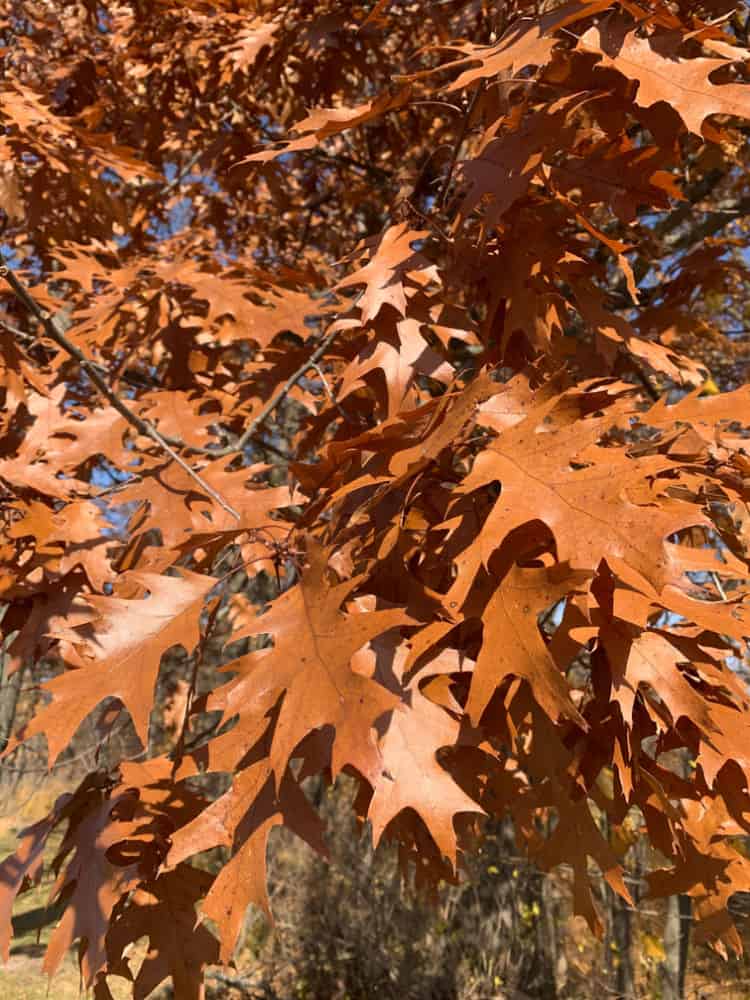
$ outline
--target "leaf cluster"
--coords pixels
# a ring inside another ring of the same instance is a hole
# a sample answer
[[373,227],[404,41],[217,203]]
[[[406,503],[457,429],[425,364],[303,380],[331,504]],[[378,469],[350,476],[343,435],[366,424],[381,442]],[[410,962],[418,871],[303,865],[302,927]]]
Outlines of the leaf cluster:
[[[734,666],[749,634],[749,387],[707,394],[713,360],[740,357],[731,331],[747,282],[748,30],[733,3],[527,2],[234,3],[210,0],[55,5],[13,0],[0,23],[0,201],[5,262],[12,271],[0,312],[0,482],[3,486],[0,593],[8,670],[31,670],[41,657],[57,656],[61,670],[42,685],[48,697],[6,747],[43,735],[53,765],[93,712],[101,739],[127,714],[141,743],[135,759],[107,762],[21,837],[18,851],[0,866],[0,940],[7,955],[12,900],[41,874],[47,835],[63,826],[53,896],[67,905],[44,960],[50,973],[78,940],[84,978],[105,1000],[108,975],[128,978],[140,998],[171,976],[178,997],[200,997],[205,965],[230,962],[249,903],[267,909],[265,857],[270,831],[282,824],[325,855],[325,830],[304,783],[353,777],[357,820],[399,845],[403,870],[427,889],[457,879],[488,818],[511,815],[519,842],[540,867],[572,866],[576,909],[599,929],[591,864],[628,900],[620,855],[593,817],[593,802],[614,831],[638,818],[664,863],[650,878],[654,894],[691,893],[700,936],[740,948],[726,905],[732,892],[750,889],[750,868],[735,839],[749,833],[750,696]],[[149,738],[163,657],[177,645],[189,654],[172,746],[157,752]],[[222,624],[229,629],[218,675],[202,655]],[[198,856],[221,845],[230,859],[215,875],[201,869]],[[137,973],[128,964],[128,945],[147,935],[149,955]],[[273,581],[273,596],[258,609],[258,581]]]

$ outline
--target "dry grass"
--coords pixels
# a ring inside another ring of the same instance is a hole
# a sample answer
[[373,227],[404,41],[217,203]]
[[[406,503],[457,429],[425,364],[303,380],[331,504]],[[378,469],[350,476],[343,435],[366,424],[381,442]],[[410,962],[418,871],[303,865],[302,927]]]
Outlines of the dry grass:
[[[259,914],[249,912],[236,969],[210,978],[207,1000],[476,1000],[543,999],[554,995],[554,982],[559,1000],[588,1000],[612,995],[604,984],[602,948],[579,919],[571,917],[563,878],[543,879],[531,868],[517,864],[507,830],[498,829],[473,862],[468,880],[459,887],[447,887],[436,906],[403,888],[398,874],[395,855],[387,849],[375,853],[355,836],[347,819],[346,789],[325,797],[323,808],[331,823],[332,864],[327,865],[283,831],[274,840],[270,863],[275,928],[272,933]],[[51,929],[45,928],[38,939],[35,931],[20,932],[13,942],[9,964],[0,970],[0,999],[7,1000],[70,1000],[83,996],[74,954],[69,955],[50,984],[41,971],[41,957]],[[686,1000],[747,1000],[750,996],[750,962],[746,959],[725,964],[703,947],[692,950]],[[14,848],[16,831],[44,814],[63,787],[52,784],[19,786],[5,816],[0,817],[0,858]],[[637,937],[636,960],[640,997],[659,999],[658,972],[661,909],[649,903]],[[48,880],[19,899],[18,916],[44,906],[50,889]],[[117,979],[109,981],[115,1000],[128,998],[126,983]],[[750,924],[744,920],[741,929],[750,947]],[[154,995],[165,999],[171,991],[163,990]]]
[[[42,959],[51,931],[50,925],[40,931],[22,929],[13,935],[8,964],[0,968],[0,997],[4,1000],[77,1000],[88,995],[82,988],[75,954],[71,952],[66,958],[60,969],[51,980],[42,972]],[[9,797],[4,799],[6,814],[0,817],[0,860],[16,848],[16,833],[48,811],[55,800],[68,787],[60,782],[50,780],[41,784],[37,781],[21,782]],[[24,928],[23,916],[46,906],[52,881],[50,877],[46,877],[35,887],[20,897],[14,915]],[[124,983],[115,980],[111,989],[116,1000],[127,1000],[129,994]]]

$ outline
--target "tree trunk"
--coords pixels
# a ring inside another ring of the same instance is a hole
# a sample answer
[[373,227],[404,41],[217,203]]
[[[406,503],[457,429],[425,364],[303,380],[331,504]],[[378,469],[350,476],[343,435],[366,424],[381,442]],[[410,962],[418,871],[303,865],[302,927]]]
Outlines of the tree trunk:
[[632,950],[633,927],[632,912],[627,902],[610,889],[609,893],[611,898],[610,909],[611,932],[616,954],[613,982],[617,997],[621,1000],[635,1000],[635,977]]
[[[518,887],[519,896],[530,924],[517,924],[514,945],[518,951],[516,987],[519,994],[539,1000],[556,1000],[557,994],[555,955],[557,939],[554,917],[547,909],[551,901],[551,893],[545,890],[546,876],[529,863]],[[505,826],[507,844],[513,851],[518,851],[511,819],[506,819]]]
[[0,656],[0,750],[4,750],[7,745],[14,728],[16,712],[21,690],[24,670],[19,669],[7,679],[5,675],[6,663],[6,657],[3,652]]
[[[684,895],[677,895],[667,899],[667,913],[665,921],[664,940],[665,959],[660,968],[663,1000],[683,1000],[689,951],[689,939],[692,916],[692,906],[690,898]],[[675,752],[676,759],[673,764],[677,773],[687,780],[690,776],[689,753],[685,748]]]
[[[633,914],[630,906],[603,881],[602,885],[603,901],[606,916],[605,922],[604,957],[606,982],[608,987],[619,1000],[635,1000],[635,976],[632,951],[633,929]],[[603,813],[601,821],[602,831],[609,842],[610,836],[610,824],[608,816]]]
[[666,957],[660,967],[660,974],[662,986],[662,1000],[684,1000],[685,981],[689,949],[689,938],[691,922],[691,899],[685,895],[668,897],[664,934],[664,948]]

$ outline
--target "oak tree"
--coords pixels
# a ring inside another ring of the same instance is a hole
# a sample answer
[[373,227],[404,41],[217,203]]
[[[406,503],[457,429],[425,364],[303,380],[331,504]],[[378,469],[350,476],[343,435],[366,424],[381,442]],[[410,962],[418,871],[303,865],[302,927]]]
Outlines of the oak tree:
[[[591,813],[599,809],[614,832],[637,814],[664,862],[649,876],[652,894],[690,893],[699,936],[736,950],[741,946],[726,905],[733,892],[750,889],[750,865],[737,840],[750,832],[750,695],[736,667],[749,633],[750,390],[742,383],[744,298],[748,284],[750,49],[742,5],[725,2],[398,0],[354,2],[6,0],[0,13],[0,201],[4,265],[0,323],[1,595],[8,673],[55,660],[42,702],[5,748],[44,738],[52,766],[91,717],[101,740],[129,717],[140,748],[123,760],[108,759],[21,836],[17,852],[0,865],[0,944],[7,957],[14,897],[41,877],[48,838],[61,830],[52,897],[65,906],[44,958],[50,974],[77,941],[84,980],[106,999],[109,976],[129,979],[140,998],[171,977],[177,997],[200,997],[206,965],[230,962],[248,905],[267,908],[265,854],[271,829],[282,824],[323,854],[326,833],[305,784],[347,773],[357,782],[356,817],[399,846],[404,871],[426,888],[457,879],[488,818],[511,815],[518,841],[540,867],[572,866],[576,910],[599,929],[592,868],[628,901],[620,855]],[[181,716],[166,749],[148,738],[161,709],[155,692],[165,653],[185,650]],[[202,651],[224,620],[231,621],[221,673],[208,669]],[[199,855],[222,845],[229,860],[218,872],[205,870]],[[137,972],[129,966],[128,945],[147,936],[149,953]]]

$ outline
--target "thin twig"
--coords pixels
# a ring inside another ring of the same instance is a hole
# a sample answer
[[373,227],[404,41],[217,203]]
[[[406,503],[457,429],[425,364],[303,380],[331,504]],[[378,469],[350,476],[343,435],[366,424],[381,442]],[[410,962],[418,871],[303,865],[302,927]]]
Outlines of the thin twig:
[[[43,326],[50,338],[76,361],[101,391],[127,420],[142,433],[152,438],[212,496],[234,516],[239,517],[199,476],[171,449],[180,448],[199,455],[220,458],[242,450],[247,443],[254,441],[259,447],[273,452],[286,462],[290,457],[276,446],[256,435],[260,426],[309,368],[314,368],[333,339],[333,334],[324,338],[307,361],[302,364],[234,442],[220,448],[193,445],[178,438],[160,434],[150,423],[131,411],[113,392],[101,376],[110,374],[105,367],[87,358],[59,329],[54,319],[43,310],[25,287],[8,268],[0,267],[0,274],[11,286],[19,299]],[[148,383],[122,372],[118,378],[138,388],[159,388],[158,382]],[[2,319],[0,324],[16,337],[34,339]]]
[[48,337],[73,358],[100,392],[123,417],[126,421],[143,435],[149,437],[195,481],[200,485],[201,489],[205,492],[233,517],[240,521],[240,514],[180,456],[175,451],[153,425],[130,410],[110,387],[102,376],[97,365],[90,361],[77,346],[66,337],[60,329],[54,317],[50,316],[39,304],[26,287],[7,266],[1,266],[0,277],[5,279],[18,299],[42,324]]
[[[162,434],[163,439],[174,448],[181,448],[196,454],[218,457],[228,454],[235,450],[234,446],[228,446],[229,450],[225,449],[220,453],[216,448],[196,446],[177,438]],[[139,389],[156,390],[161,388],[158,381],[129,373],[125,371],[117,374],[117,379]],[[22,343],[26,343],[30,346],[39,343],[36,337],[17,328],[4,320],[0,318],[0,326]],[[290,456],[280,448],[259,436],[254,436],[252,440],[258,447],[274,453],[283,461],[289,461]],[[89,360],[90,365],[99,370],[102,375],[110,377],[112,373],[104,365]]]
[[411,106],[427,106],[432,105],[445,107],[457,113],[462,113],[464,109],[459,106],[443,100],[427,99],[423,100],[418,100],[411,102]]
[[[88,745],[71,757],[62,760],[58,758],[52,765],[28,767],[30,766],[16,767],[9,763],[7,758],[0,759],[0,772],[9,772],[21,774],[50,774],[55,771],[63,769],[82,760],[90,753],[95,753],[101,749],[102,745],[101,740],[94,744]],[[118,735],[131,725],[129,717],[125,717],[120,723],[107,734],[107,739]],[[10,756],[22,747],[40,757],[46,756],[43,752],[31,747],[26,743],[18,743],[11,752]],[[36,685],[38,690],[40,685]]]
[[191,709],[193,704],[199,669],[202,664],[205,650],[215,624],[221,601],[217,599],[214,608],[209,613],[201,644],[193,657],[188,690],[186,694],[185,706],[179,734],[173,752],[173,762],[172,777],[174,777],[185,754],[185,744]]
[[320,378],[327,396],[330,402],[344,419],[350,422],[354,422],[347,414],[338,400],[336,400],[330,387],[326,376],[319,364],[315,363],[312,366]]
[[438,236],[449,246],[453,246],[454,242],[439,225],[436,221],[416,207],[410,199],[405,199],[405,206],[415,214]]
[[719,576],[715,571],[711,571],[712,579],[722,600],[725,601],[727,600],[727,595],[721,580]]
[[196,151],[189,159],[182,169],[178,171],[173,179],[167,183],[159,193],[163,196],[169,195],[172,191],[180,185],[187,175],[189,175],[193,168],[205,154],[209,151],[210,147],[206,149]]
[[481,83],[474,92],[465,116],[463,120],[462,127],[453,148],[449,165],[440,193],[437,199],[437,205],[443,209],[460,151],[468,132],[472,116],[478,100],[484,89]]
[[310,368],[315,368],[318,362],[334,339],[338,331],[334,328],[322,339],[317,347],[313,352],[295,371],[281,387],[278,391],[261,409],[242,434],[232,446],[211,453],[220,456],[236,450],[241,450],[252,437],[257,429],[286,397],[295,384],[299,381]]
[[624,355],[630,363],[631,369],[633,373],[644,388],[651,399],[656,402],[661,398],[661,394],[653,383],[648,375],[633,357]]
[[0,319],[0,327],[22,343],[26,342],[29,346],[33,346],[36,340],[33,335],[26,333],[8,322],[4,319]]
[[[40,345],[38,338],[34,335],[21,330],[3,319],[0,319],[0,327],[9,333],[20,343],[31,347]],[[148,381],[141,377],[132,375],[127,372],[118,373],[116,378],[134,387],[148,390],[158,388],[158,383],[152,380]],[[111,372],[103,365],[97,362],[89,361],[89,364],[99,370],[102,375],[111,376]],[[165,437],[168,442],[174,444],[169,438]]]

